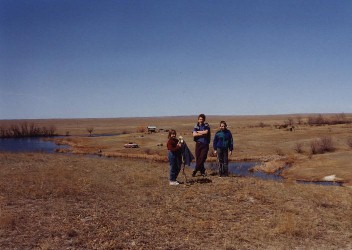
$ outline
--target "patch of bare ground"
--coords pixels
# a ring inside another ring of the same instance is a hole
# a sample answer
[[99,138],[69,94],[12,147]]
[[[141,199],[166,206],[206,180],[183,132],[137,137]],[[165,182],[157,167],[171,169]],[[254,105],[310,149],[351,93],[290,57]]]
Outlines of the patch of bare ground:
[[[168,186],[168,164],[147,160],[135,160],[123,158],[96,158],[76,155],[38,154],[10,154],[0,153],[0,249],[352,249],[352,190],[346,188],[303,185],[287,182],[262,181],[257,179],[232,177],[224,178],[209,176],[203,182],[201,177],[191,178],[191,170],[186,170],[190,183],[177,186]],[[184,180],[181,174],[179,180]]]

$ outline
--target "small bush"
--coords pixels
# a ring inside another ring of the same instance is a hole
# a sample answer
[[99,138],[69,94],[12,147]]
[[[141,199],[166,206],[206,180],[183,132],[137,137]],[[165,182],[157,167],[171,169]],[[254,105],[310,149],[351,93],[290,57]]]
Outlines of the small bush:
[[259,122],[258,127],[264,128],[266,126],[264,122]]
[[321,138],[320,139],[321,147],[323,152],[330,152],[334,151],[334,149],[333,142],[331,137],[323,137]]
[[152,155],[153,153],[153,152],[150,148],[146,148],[145,150],[144,148],[144,153],[148,155]]
[[320,114],[318,116],[314,117],[308,117],[308,124],[312,126],[314,125],[319,126],[326,124],[328,124],[328,123],[324,117]]
[[137,127],[137,132],[140,133],[145,133],[146,132],[146,128],[141,126],[139,127]]
[[294,148],[295,152],[298,153],[303,153],[303,144],[301,143],[296,143],[295,147]]
[[322,154],[326,152],[330,152],[334,151],[334,149],[333,142],[331,137],[323,137],[318,140],[315,140],[311,142],[311,154]]
[[90,136],[92,136],[92,131],[93,133],[94,129],[93,127],[88,127],[86,130],[88,131]]

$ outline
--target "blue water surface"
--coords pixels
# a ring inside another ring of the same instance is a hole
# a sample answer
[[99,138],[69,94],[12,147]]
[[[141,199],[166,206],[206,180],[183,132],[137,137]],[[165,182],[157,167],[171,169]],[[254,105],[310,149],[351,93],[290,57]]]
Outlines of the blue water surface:
[[4,138],[0,139],[0,151],[13,152],[37,152],[54,153],[56,149],[63,148],[68,148],[68,146],[62,145],[57,145],[52,141],[46,140],[45,141],[43,137],[29,137],[25,138]]

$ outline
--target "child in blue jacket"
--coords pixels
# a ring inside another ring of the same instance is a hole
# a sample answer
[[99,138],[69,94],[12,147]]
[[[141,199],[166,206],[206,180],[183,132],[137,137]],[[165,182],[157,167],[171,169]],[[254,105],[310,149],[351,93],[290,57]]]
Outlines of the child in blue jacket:
[[217,157],[220,165],[219,170],[219,175],[222,176],[228,176],[228,154],[232,155],[233,147],[233,138],[231,132],[227,129],[227,125],[225,121],[221,121],[220,124],[220,129],[215,135],[213,142],[214,153],[217,154]]

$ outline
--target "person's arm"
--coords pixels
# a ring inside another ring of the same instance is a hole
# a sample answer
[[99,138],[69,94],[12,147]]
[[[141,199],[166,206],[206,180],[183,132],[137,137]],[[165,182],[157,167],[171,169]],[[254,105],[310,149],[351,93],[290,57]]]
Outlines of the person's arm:
[[217,134],[215,134],[213,142],[213,147],[215,155],[217,151],[217,145],[216,147],[218,138]]
[[196,137],[202,136],[208,134],[209,131],[207,130],[203,130],[205,131],[193,131],[193,136]]
[[230,141],[229,149],[230,151],[230,155],[232,155],[233,147],[234,146],[232,133],[230,132],[229,131]]

